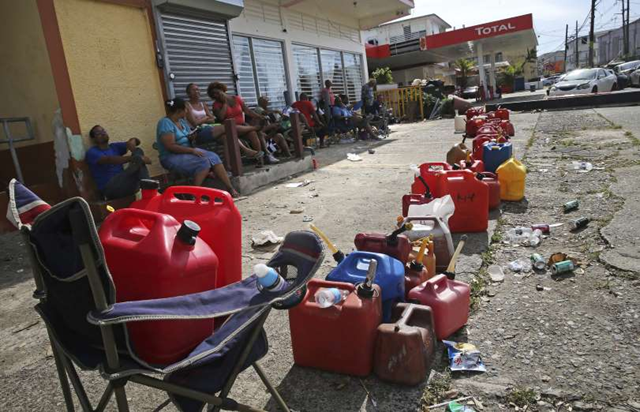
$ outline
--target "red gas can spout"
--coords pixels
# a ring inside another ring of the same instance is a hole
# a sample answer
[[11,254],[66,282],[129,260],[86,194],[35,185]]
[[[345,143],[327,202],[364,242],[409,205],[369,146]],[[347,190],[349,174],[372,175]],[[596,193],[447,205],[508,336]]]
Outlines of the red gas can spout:
[[176,236],[180,241],[186,245],[190,246],[194,246],[197,238],[201,230],[200,226],[194,222],[189,220],[185,220],[178,231]]
[[425,191],[424,196],[426,199],[432,199],[433,197],[429,186],[425,180],[421,175],[418,175],[417,177],[425,187]]
[[357,295],[361,298],[371,299],[374,295],[375,289],[374,291],[373,284],[377,270],[377,261],[374,259],[372,259],[369,265],[365,282],[358,285],[356,289]]

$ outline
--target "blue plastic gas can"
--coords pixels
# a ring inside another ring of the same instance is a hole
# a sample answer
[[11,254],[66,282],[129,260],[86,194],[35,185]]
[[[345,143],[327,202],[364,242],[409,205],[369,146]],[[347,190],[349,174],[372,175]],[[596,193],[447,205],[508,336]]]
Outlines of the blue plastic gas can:
[[377,260],[377,268],[374,283],[380,286],[382,291],[383,322],[389,322],[391,318],[391,308],[393,303],[404,301],[405,292],[404,283],[404,265],[398,260],[385,254],[361,251],[356,251],[351,253],[333,270],[327,275],[326,281],[343,282],[354,284],[362,283],[366,280],[367,272],[372,259]]
[[512,142],[502,143],[489,142],[484,144],[483,149],[483,158],[485,169],[488,172],[495,173],[498,167],[510,158],[512,157]]

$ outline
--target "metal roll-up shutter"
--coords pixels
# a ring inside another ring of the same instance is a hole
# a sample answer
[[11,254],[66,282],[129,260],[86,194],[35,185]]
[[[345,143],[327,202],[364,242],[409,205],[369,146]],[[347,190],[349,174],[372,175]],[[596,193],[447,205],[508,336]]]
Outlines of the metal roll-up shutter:
[[[186,85],[190,83],[197,83],[204,93],[209,83],[215,81],[224,83],[232,95],[236,93],[232,56],[228,31],[226,20],[218,17],[183,13],[172,10],[164,10],[160,12],[161,18],[161,28],[167,62],[166,67],[169,91],[172,96],[184,97]],[[207,96],[202,97],[208,100]]]

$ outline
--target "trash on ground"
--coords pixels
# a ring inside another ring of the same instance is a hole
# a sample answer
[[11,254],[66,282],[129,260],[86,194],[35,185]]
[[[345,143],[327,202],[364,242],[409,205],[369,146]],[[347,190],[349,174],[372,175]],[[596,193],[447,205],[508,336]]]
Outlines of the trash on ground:
[[290,188],[294,188],[307,186],[314,181],[312,180],[305,179],[304,181],[300,182],[295,182],[286,184],[285,187]]
[[510,270],[516,273],[527,273],[531,272],[532,268],[532,265],[530,260],[521,258],[511,262],[508,264]]
[[515,227],[507,231],[505,243],[510,244],[529,246],[533,247],[537,246],[541,243],[542,237],[542,230],[538,229],[533,230],[527,227]]
[[577,264],[577,259],[574,258],[569,256],[568,254],[560,252],[556,252],[551,255],[548,261],[547,266],[551,266],[555,263],[567,260],[569,260],[573,261],[576,266]]
[[593,170],[593,166],[590,162],[580,161],[573,161],[572,164],[574,170],[577,170],[583,173]]
[[253,236],[251,240],[253,245],[251,246],[256,247],[279,244],[285,239],[278,236],[272,231],[263,231]]
[[297,209],[292,209],[290,210],[290,214],[299,214],[303,213],[305,209],[303,208],[295,208]]
[[467,371],[486,372],[485,364],[483,363],[481,355],[477,348],[472,344],[462,342],[461,344],[456,342],[443,340],[442,342],[446,345],[450,362],[450,367],[451,371]]
[[547,291],[551,290],[551,288],[545,287],[539,284],[537,285],[536,286],[536,290],[539,291]]
[[501,266],[497,265],[492,265],[488,267],[487,272],[488,273],[490,277],[492,282],[496,282],[496,283],[505,281],[504,280],[504,273]]
[[544,270],[546,267],[546,263],[544,259],[541,254],[535,253],[533,254],[532,254],[530,258],[533,268],[540,271]]
[[563,207],[564,212],[567,213],[578,209],[579,207],[579,202],[576,198],[576,200],[572,200],[564,204]]
[[360,156],[354,153],[348,153],[347,155],[347,159],[354,162],[361,161],[364,159]]
[[446,408],[446,412],[474,412],[476,411],[472,408],[468,406],[458,403],[458,401],[452,401],[448,403]]
[[566,260],[559,262],[555,263],[551,266],[551,270],[553,275],[557,275],[565,273],[573,272],[575,268],[575,264],[570,260]]
[[570,225],[571,231],[576,231],[583,228],[587,227],[590,221],[590,219],[586,217],[581,217],[570,222]]
[[306,214],[303,218],[303,222],[309,222],[313,221],[313,217],[311,216],[307,216]]

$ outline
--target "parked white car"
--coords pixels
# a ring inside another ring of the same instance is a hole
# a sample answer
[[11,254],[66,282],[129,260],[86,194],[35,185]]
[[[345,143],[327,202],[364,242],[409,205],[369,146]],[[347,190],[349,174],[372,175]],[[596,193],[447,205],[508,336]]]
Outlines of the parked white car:
[[637,87],[640,86],[640,69],[638,69],[627,76],[629,76],[629,85],[633,87]]
[[550,88],[549,96],[554,96],[578,94],[585,94],[603,92],[609,92],[613,90],[617,90],[617,78],[613,71],[599,68],[593,68],[591,69],[580,69],[572,71],[567,74],[558,82]]

